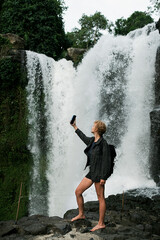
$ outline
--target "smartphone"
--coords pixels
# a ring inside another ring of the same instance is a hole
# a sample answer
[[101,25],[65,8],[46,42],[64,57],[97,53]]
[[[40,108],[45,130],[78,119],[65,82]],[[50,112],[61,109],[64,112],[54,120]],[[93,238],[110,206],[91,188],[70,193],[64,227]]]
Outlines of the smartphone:
[[72,120],[71,118],[70,124],[73,124],[76,118],[76,115],[73,115]]

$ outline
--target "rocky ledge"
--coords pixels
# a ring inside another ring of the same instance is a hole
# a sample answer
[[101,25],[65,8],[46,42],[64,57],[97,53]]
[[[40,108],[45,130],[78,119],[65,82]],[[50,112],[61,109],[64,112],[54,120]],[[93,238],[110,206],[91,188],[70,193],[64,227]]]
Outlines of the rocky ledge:
[[98,201],[94,201],[85,203],[86,220],[78,220],[72,223],[69,220],[78,213],[77,209],[68,210],[64,215],[64,219],[56,216],[50,217],[39,215],[35,215],[28,217],[24,217],[19,220],[16,225],[14,221],[0,221],[0,239],[5,240],[53,240],[57,239],[70,240],[72,239],[81,240],[142,240],[140,239],[160,240],[160,195],[155,195],[152,199],[142,196],[134,196],[128,192],[124,194],[111,195],[106,199],[107,209],[105,219],[106,229],[98,230],[94,232],[90,232],[90,229],[97,224],[99,215],[98,211],[99,211]]

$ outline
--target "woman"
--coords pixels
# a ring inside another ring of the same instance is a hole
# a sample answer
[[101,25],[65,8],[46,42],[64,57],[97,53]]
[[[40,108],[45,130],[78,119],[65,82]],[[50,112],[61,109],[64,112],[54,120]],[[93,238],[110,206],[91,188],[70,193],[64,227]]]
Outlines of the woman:
[[106,206],[104,192],[106,179],[108,178],[110,171],[111,164],[111,160],[109,148],[107,141],[103,138],[103,135],[106,131],[106,126],[104,122],[100,121],[95,121],[92,127],[91,131],[94,135],[94,137],[88,137],[78,128],[76,124],[76,119],[73,124],[71,124],[74,128],[76,133],[87,146],[85,150],[84,151],[87,156],[87,160],[86,167],[89,166],[89,170],[88,174],[84,177],[76,189],[75,193],[79,210],[79,214],[70,221],[74,221],[80,219],[85,219],[84,210],[84,200],[82,194],[85,190],[89,188],[94,183],[97,195],[99,202],[99,220],[98,224],[90,231],[94,231],[100,229],[105,228],[104,218],[105,216]]

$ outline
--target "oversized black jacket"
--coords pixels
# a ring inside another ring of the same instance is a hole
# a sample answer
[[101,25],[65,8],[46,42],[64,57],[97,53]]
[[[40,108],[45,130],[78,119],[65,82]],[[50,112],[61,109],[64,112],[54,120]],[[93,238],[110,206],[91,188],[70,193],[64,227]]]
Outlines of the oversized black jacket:
[[98,181],[96,180],[101,179],[106,180],[110,175],[111,161],[111,157],[108,143],[107,142],[103,137],[103,136],[99,138],[97,142],[95,144],[91,152],[90,159],[88,156],[88,152],[95,138],[93,137],[87,137],[80,129],[74,130],[81,139],[87,146],[84,151],[84,152],[87,156],[87,162],[85,168],[88,166],[90,166],[91,177],[93,181]]

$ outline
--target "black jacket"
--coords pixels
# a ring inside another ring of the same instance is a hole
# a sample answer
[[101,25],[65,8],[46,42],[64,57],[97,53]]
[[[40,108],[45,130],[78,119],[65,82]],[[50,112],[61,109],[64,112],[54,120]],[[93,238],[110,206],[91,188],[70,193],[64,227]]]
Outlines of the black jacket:
[[95,144],[92,150],[90,158],[88,156],[88,152],[95,138],[93,137],[88,137],[79,129],[78,129],[75,131],[77,134],[81,139],[87,146],[84,151],[84,152],[87,156],[87,162],[85,168],[85,170],[87,166],[90,166],[91,177],[93,181],[96,181],[100,179],[106,180],[109,176],[110,174],[111,162],[111,158],[110,153],[109,146],[106,140],[102,137],[100,137],[98,141]]

